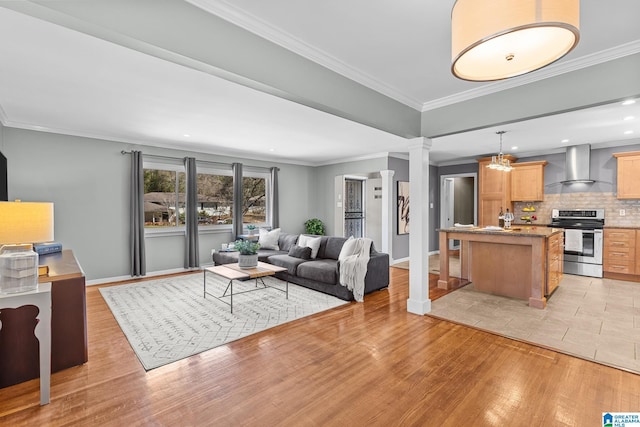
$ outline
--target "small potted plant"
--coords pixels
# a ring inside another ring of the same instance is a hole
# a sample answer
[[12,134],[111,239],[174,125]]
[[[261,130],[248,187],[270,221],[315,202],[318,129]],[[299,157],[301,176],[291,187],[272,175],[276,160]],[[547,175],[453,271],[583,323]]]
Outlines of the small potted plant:
[[307,234],[316,235],[324,235],[325,231],[323,222],[319,219],[315,218],[313,218],[308,220],[304,223],[306,231]]
[[248,240],[239,240],[234,243],[235,250],[239,251],[238,264],[240,268],[246,269],[255,268],[258,262],[258,256],[257,252],[260,247],[259,243]]
[[248,232],[249,230],[249,235],[253,235],[254,233],[254,229],[255,231],[256,226],[252,224],[248,224],[247,227]]

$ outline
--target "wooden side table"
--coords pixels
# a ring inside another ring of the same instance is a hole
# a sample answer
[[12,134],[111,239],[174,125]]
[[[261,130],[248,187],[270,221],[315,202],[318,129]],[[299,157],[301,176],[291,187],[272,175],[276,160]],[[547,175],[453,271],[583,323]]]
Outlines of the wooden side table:
[[44,405],[49,403],[50,399],[51,355],[51,283],[41,283],[36,290],[28,292],[11,294],[0,294],[0,309],[17,308],[28,305],[35,305],[39,310],[35,331],[35,335],[39,342],[39,359],[40,381],[40,404]]

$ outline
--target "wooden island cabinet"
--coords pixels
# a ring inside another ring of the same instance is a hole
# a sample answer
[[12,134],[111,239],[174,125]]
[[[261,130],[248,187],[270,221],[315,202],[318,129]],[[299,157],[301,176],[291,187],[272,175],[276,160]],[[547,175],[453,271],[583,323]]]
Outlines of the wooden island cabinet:
[[[476,290],[504,296],[526,300],[530,306],[543,309],[546,305],[546,299],[558,286],[562,278],[563,252],[563,229],[531,226],[518,226],[508,230],[494,230],[483,228],[468,228],[456,227],[439,230],[439,244],[441,248],[447,248],[449,239],[456,239],[461,241],[460,259],[462,279],[472,282]],[[440,251],[440,277],[438,283],[438,288],[449,289],[449,258],[448,251]]]
[[[39,256],[39,264],[48,266],[49,274],[38,278],[40,283],[51,282],[51,373],[88,362],[88,353],[85,275],[71,250],[65,250],[61,252]],[[38,310],[32,306],[24,306],[16,309],[4,310],[0,311],[0,320],[2,324],[0,331],[0,387],[4,387],[39,377],[38,343],[34,335],[35,320]]]

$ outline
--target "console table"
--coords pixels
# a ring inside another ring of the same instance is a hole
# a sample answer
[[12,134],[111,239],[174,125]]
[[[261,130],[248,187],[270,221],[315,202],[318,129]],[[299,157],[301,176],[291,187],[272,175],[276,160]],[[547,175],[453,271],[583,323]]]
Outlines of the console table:
[[[27,292],[4,295],[0,294],[0,310],[7,309],[13,309],[32,305],[38,307],[37,323],[34,331],[39,343],[39,365],[40,387],[40,405],[49,404],[50,398],[51,350],[51,283],[41,283],[36,290]],[[0,324],[0,331],[3,325]]]
[[[39,277],[39,283],[51,282],[51,373],[86,363],[88,358],[85,275],[71,250],[65,250],[61,252],[39,256],[39,265],[48,265],[49,275]],[[4,310],[0,315],[3,328],[0,332],[0,388],[33,379],[39,377],[39,364],[37,352],[33,350],[38,344],[33,332],[35,325],[35,310],[29,305],[11,310]]]

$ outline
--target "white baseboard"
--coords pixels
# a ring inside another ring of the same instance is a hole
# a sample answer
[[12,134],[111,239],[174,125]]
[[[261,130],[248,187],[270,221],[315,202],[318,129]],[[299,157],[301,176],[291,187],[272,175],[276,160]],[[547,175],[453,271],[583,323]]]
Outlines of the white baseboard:
[[140,277],[124,276],[119,276],[107,278],[95,279],[86,281],[86,286],[90,286],[116,282],[123,281],[127,281],[139,278],[150,278],[170,274],[180,273],[192,271],[191,272],[201,271],[203,267],[208,267],[213,266],[212,262],[211,264],[205,264],[199,268],[195,268],[191,269],[180,268],[158,271],[148,273],[144,276]]

